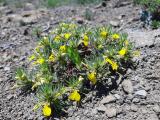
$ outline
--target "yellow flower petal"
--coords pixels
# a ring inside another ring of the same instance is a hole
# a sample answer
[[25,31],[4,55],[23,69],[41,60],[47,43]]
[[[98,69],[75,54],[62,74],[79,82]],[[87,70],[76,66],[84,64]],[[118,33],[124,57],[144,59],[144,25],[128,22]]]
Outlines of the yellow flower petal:
[[51,112],[51,107],[48,105],[44,105],[43,110],[42,108],[43,114],[44,116],[49,117],[50,116],[52,111]]
[[97,81],[96,76],[96,72],[92,72],[87,75],[89,80],[94,84],[96,84]]
[[68,40],[71,36],[71,34],[69,33],[65,33],[67,34],[64,34],[65,39],[67,39]]
[[118,65],[117,63],[108,58],[107,57],[105,61],[110,64],[113,70],[117,70],[119,66]]
[[35,62],[38,64],[43,64],[45,61],[45,59],[41,58],[40,58]]
[[126,48],[122,48],[119,52],[120,57],[121,56],[123,56],[127,53],[127,49]]
[[28,58],[30,62],[31,61],[34,60],[36,58],[34,54],[32,55]]
[[111,59],[107,58],[104,60],[110,64],[114,63],[113,62]]
[[83,41],[84,40],[85,41],[89,41],[89,39],[87,35],[84,35]]
[[117,70],[118,68],[118,66],[116,62],[113,62],[111,65],[113,70]]
[[53,39],[58,42],[59,40],[60,42],[61,37],[58,35]]
[[118,34],[113,34],[112,37],[115,41],[116,40],[120,38],[120,35]]
[[66,46],[67,45],[64,45],[60,46],[59,50],[63,53],[65,53],[67,49]]
[[83,43],[86,47],[90,44],[89,43],[88,41],[83,41]]
[[55,60],[55,55],[52,53],[49,57],[49,59],[47,59],[51,62],[54,62]]
[[69,96],[68,98],[71,100],[79,102],[81,98],[81,97],[77,90],[74,90]]
[[100,35],[102,38],[106,38],[108,33],[106,31],[102,31],[100,34]]

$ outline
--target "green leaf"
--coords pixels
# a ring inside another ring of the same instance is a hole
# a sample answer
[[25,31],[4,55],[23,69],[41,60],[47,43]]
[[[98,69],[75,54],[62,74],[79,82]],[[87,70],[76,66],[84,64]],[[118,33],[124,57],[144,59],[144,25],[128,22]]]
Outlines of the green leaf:
[[77,65],[79,65],[81,62],[81,60],[77,49],[75,49],[72,47],[68,47],[67,50],[68,55],[72,62],[76,64]]

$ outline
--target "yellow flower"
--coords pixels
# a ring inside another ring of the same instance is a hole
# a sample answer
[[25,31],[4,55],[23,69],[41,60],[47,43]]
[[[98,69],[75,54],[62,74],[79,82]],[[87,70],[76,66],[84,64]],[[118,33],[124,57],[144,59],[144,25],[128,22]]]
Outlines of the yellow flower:
[[51,62],[54,62],[55,60],[55,55],[52,53],[49,57],[49,59],[47,59]]
[[123,56],[127,53],[127,49],[126,48],[122,48],[119,52],[120,57],[121,56]]
[[59,41],[61,38],[58,34],[54,39],[55,41]]
[[89,44],[89,39],[87,35],[84,35],[83,40],[83,44],[87,47]]
[[89,39],[87,35],[84,35],[83,40],[85,41],[89,41]]
[[112,64],[113,61],[111,59],[107,58],[104,60],[110,64]]
[[46,61],[42,58],[39,58],[36,62],[36,63],[41,64],[42,64]]
[[111,66],[113,70],[117,70],[118,68],[118,67],[117,63],[108,58],[107,57],[105,61],[108,62]]
[[100,34],[102,38],[106,38],[108,33],[106,31],[102,31]]
[[117,70],[118,68],[118,66],[116,62],[113,62],[111,65],[113,70]]
[[113,34],[112,37],[115,41],[116,40],[120,38],[120,35],[118,34]]
[[96,84],[97,81],[96,76],[96,72],[92,72],[87,75],[89,80],[94,84]]
[[51,107],[48,105],[44,105],[43,110],[42,108],[43,114],[44,116],[49,117],[50,116],[52,111],[51,112]]
[[67,45],[64,45],[60,46],[59,50],[63,53],[65,53],[67,49],[66,46]]
[[67,34],[64,34],[65,39],[67,39],[68,40],[71,36],[71,34],[69,33],[65,33]]
[[31,61],[34,60],[36,58],[34,54],[32,55],[28,58],[30,62]]
[[86,47],[90,44],[89,43],[88,41],[83,41],[83,43]]
[[81,98],[81,97],[77,90],[74,90],[69,96],[68,98],[71,100],[79,102]]

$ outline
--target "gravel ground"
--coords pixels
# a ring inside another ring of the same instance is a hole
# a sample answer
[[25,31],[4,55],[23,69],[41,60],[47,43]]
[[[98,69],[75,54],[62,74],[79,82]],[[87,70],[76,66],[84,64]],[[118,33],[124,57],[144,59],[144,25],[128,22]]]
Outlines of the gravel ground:
[[[139,14],[140,8],[132,4],[131,0],[112,0],[107,2],[107,6],[106,7],[90,5],[92,6],[63,6],[52,9],[40,8],[37,9],[33,4],[26,3],[22,8],[16,8],[9,6],[4,6],[0,7],[0,120],[41,120],[46,119],[41,116],[41,111],[34,112],[32,109],[37,100],[34,93],[25,93],[18,89],[11,89],[15,83],[14,77],[15,69],[18,67],[23,66],[27,68],[28,65],[27,58],[31,53],[38,40],[33,32],[39,27],[43,34],[45,34],[56,26],[60,21],[71,21],[73,20],[79,24],[87,24],[93,26],[112,24],[118,30],[128,33],[130,38],[141,52],[141,56],[134,60],[138,64],[136,69],[129,69],[123,79],[123,81],[119,80],[115,82],[120,83],[116,88],[112,86],[108,88],[107,86],[102,90],[97,89],[87,94],[79,108],[72,106],[68,109],[68,115],[63,117],[51,118],[52,119],[85,120],[160,120],[160,34],[160,29],[157,30],[143,29],[139,20]],[[86,8],[91,10],[94,14],[93,19],[89,21],[85,19],[84,14]]]

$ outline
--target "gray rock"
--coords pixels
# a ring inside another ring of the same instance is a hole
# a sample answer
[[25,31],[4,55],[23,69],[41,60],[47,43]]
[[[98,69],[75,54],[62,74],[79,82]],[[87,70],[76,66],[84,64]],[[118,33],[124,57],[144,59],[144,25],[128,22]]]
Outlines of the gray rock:
[[130,108],[133,112],[137,112],[138,111],[138,107],[136,105],[132,104]]
[[8,100],[10,100],[14,98],[15,97],[11,94],[10,93],[7,97]]
[[149,86],[147,86],[144,88],[147,92],[151,90],[151,87]]
[[123,107],[123,111],[129,111],[131,109],[129,105],[127,104],[126,103]]
[[136,95],[142,96],[146,97],[147,96],[147,92],[144,90],[138,90],[140,91],[136,91],[135,94]]
[[2,65],[0,65],[0,69],[3,69],[5,67]]
[[125,14],[122,14],[116,17],[119,21],[120,20],[124,17],[125,17]]
[[91,113],[95,115],[96,113],[97,115],[97,109],[93,109]]
[[155,114],[151,114],[145,119],[148,120],[159,120],[158,116]]
[[31,3],[26,3],[24,7],[25,10],[31,10],[35,9],[35,6]]
[[137,98],[133,98],[132,102],[135,103],[139,103],[141,101]]
[[76,20],[78,24],[83,24],[84,23],[84,19],[81,17],[77,17]]
[[118,106],[116,111],[117,113],[117,115],[123,113],[123,108],[119,106]]
[[107,108],[106,112],[105,110],[106,115],[110,118],[115,117],[117,114],[117,112],[115,108]]
[[95,109],[99,110],[97,111],[100,112],[104,112],[108,109],[103,105],[101,105]]
[[111,102],[115,102],[116,100],[116,99],[113,95],[109,95],[105,97],[99,102],[102,104],[106,104]]
[[123,89],[126,93],[131,94],[133,92],[133,88],[132,83],[130,80],[124,80],[122,84]]
[[131,100],[135,97],[131,94],[128,94],[127,99],[129,100]]
[[118,100],[122,97],[120,95],[116,94],[114,95],[117,100]]
[[10,67],[6,67],[8,66],[4,67],[4,71],[10,71]]
[[128,34],[129,39],[133,42],[135,42],[135,46],[138,47],[150,46],[154,45],[155,41],[155,36],[160,30],[149,31],[135,30],[134,31],[130,29],[127,29],[126,31]]
[[157,113],[160,113],[160,106],[158,105],[156,105],[153,107],[153,111]]
[[110,21],[110,25],[114,26],[115,27],[119,27],[120,23],[119,21]]

